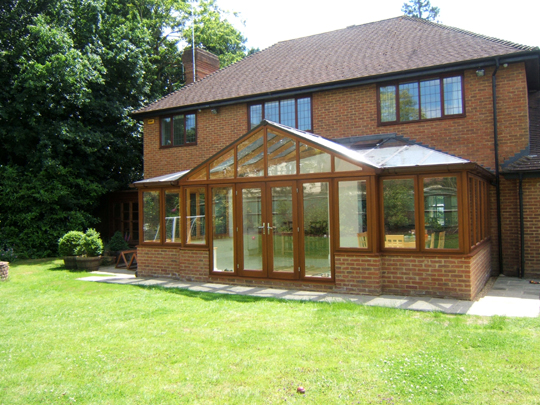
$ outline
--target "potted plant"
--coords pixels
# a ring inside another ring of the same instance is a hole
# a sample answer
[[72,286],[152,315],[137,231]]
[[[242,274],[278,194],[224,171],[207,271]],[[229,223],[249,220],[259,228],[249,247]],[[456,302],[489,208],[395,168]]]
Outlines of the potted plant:
[[103,243],[98,232],[94,229],[91,228],[87,230],[82,239],[77,253],[79,254],[76,259],[78,269],[81,270],[94,271],[98,269],[101,261],[101,255],[103,252]]
[[59,255],[63,257],[64,263],[66,269],[77,269],[76,259],[82,238],[84,237],[84,233],[79,231],[70,231],[58,240],[58,247]]
[[114,235],[111,238],[108,244],[108,249],[111,255],[114,255],[117,259],[121,251],[129,249],[129,245],[123,237],[121,232],[120,231],[116,231]]

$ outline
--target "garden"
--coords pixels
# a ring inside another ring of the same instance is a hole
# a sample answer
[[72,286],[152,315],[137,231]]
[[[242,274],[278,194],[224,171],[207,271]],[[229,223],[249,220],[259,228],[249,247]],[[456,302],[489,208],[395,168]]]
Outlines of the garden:
[[[540,319],[459,316],[337,303],[296,302],[272,299],[190,292],[185,290],[107,284],[79,281],[89,273],[66,269],[61,258],[12,262],[8,281],[0,283],[0,404],[270,404],[283,403],[340,404],[539,404],[540,396],[538,377],[540,370]],[[300,386],[306,393],[297,393]]]

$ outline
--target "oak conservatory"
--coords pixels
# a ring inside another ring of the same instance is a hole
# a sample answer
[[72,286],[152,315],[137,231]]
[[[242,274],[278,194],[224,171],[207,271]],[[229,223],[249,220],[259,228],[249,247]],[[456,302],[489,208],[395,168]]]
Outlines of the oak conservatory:
[[139,275],[247,285],[286,286],[303,289],[373,294],[390,293],[473,298],[485,283],[490,273],[490,252],[488,188],[493,175],[472,162],[413,143],[393,134],[347,138],[335,141],[269,121],[264,121],[216,155],[191,170],[137,182],[142,217],[140,223],[141,242],[138,247]]

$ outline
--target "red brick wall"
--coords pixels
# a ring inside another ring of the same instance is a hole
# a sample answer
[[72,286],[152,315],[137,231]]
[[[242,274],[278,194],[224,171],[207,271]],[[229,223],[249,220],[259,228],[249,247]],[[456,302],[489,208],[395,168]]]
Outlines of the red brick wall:
[[[315,133],[326,137],[335,138],[384,133],[396,133],[416,140],[426,145],[479,163],[487,167],[494,167],[492,95],[491,69],[487,69],[484,77],[477,77],[474,70],[464,71],[466,117],[386,126],[377,126],[376,84],[316,93],[313,96],[313,125]],[[500,163],[524,149],[528,143],[528,111],[527,88],[524,63],[510,65],[506,68],[500,68],[497,74],[498,114],[499,145]]]
[[[335,138],[393,132],[416,140],[426,145],[479,163],[487,167],[494,167],[493,124],[491,86],[491,69],[486,69],[486,76],[477,78],[474,70],[465,71],[465,98],[466,117],[387,126],[377,126],[376,84],[314,93],[313,98],[313,124],[315,133],[331,138]],[[192,168],[208,158],[247,132],[247,104],[239,104],[219,108],[218,115],[212,114],[208,108],[197,113],[198,144],[194,146],[165,148],[160,149],[159,118],[155,117],[155,124],[149,125],[145,119],[144,134],[144,159],[145,179]],[[524,63],[520,63],[501,68],[497,74],[498,92],[499,140],[500,163],[516,154],[528,145],[528,104]]]
[[335,287],[336,291],[377,295],[381,294],[381,256],[347,255],[339,253],[335,255],[335,276],[336,280]]
[[192,281],[203,282],[208,280],[209,265],[208,252],[203,250],[183,250],[176,248],[166,248],[144,247],[139,246],[137,250],[137,257],[138,265],[137,274],[141,277],[168,277],[188,281]]
[[417,257],[405,256],[383,256],[382,261],[382,269],[383,291],[386,293],[402,295],[423,295],[441,297],[453,297],[463,299],[471,299],[470,257],[442,255],[440,256]]
[[193,168],[219,151],[247,132],[247,108],[246,103],[232,106],[218,107],[218,114],[212,114],[210,109],[205,109],[197,113],[197,145],[180,147],[160,148],[160,130],[159,117],[154,117],[154,124],[148,125],[148,118],[144,122],[144,173],[146,179]]
[[488,242],[480,247],[474,253],[476,254],[471,259],[470,269],[471,287],[471,299],[473,299],[483,288],[491,275],[491,247]]
[[423,257],[419,256],[379,255],[359,255],[339,253],[335,257],[335,284],[314,283],[307,281],[294,281],[263,279],[249,279],[209,275],[208,252],[203,250],[165,249],[150,247],[138,247],[138,275],[142,277],[168,277],[185,281],[212,282],[240,285],[307,290],[359,294],[378,295],[382,293],[419,296],[452,297],[462,299],[472,299],[482,289],[490,275],[490,246],[487,242],[471,256],[458,256],[444,255]]
[[519,217],[519,211],[518,180],[506,180],[501,176],[500,182],[501,194],[502,240],[503,244],[503,273],[507,275],[516,275],[520,266],[520,240]]
[[524,223],[525,243],[525,277],[531,277],[540,278],[540,179],[527,179],[523,180]]

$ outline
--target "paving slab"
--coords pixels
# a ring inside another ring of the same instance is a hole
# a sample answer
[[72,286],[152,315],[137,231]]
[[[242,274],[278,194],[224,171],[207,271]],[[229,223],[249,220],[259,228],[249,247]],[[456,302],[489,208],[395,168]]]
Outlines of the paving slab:
[[333,303],[348,302],[364,305],[397,308],[406,310],[425,311],[437,311],[449,314],[463,314],[485,316],[531,317],[538,317],[540,313],[540,284],[531,284],[529,279],[522,279],[499,276],[491,288],[483,297],[476,301],[469,301],[445,298],[419,297],[385,295],[375,296],[332,293],[274,288],[230,285],[226,284],[179,281],[166,278],[136,278],[133,273],[125,270],[111,268],[107,268],[78,279],[83,281],[144,286],[160,286],[168,288],[176,288],[199,292],[209,292],[230,295],[241,295],[266,298],[275,298],[299,301],[313,301]]

